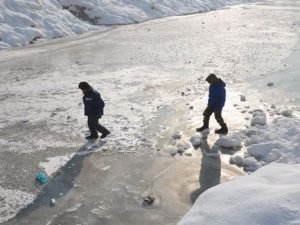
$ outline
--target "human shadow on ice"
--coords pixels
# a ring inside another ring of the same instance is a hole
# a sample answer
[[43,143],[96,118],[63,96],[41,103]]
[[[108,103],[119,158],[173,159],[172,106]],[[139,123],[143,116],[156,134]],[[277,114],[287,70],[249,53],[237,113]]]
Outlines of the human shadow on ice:
[[199,177],[200,188],[196,189],[191,195],[191,201],[194,203],[198,197],[200,195],[208,189],[219,184],[220,184],[221,176],[221,160],[219,152],[219,147],[216,142],[211,148],[207,142],[207,139],[203,139],[200,148],[203,154],[201,161],[201,166],[200,170]]
[[41,206],[46,206],[51,207],[52,198],[56,200],[64,196],[74,187],[75,179],[79,175],[82,168],[84,159],[90,155],[98,149],[102,147],[106,144],[106,141],[101,141],[97,142],[93,141],[89,141],[79,148],[79,149],[74,155],[70,161],[56,173],[54,177],[52,177],[48,183],[44,185],[44,186],[40,193],[34,201],[34,202],[29,205],[18,213],[16,217],[17,220],[25,217],[35,210]]

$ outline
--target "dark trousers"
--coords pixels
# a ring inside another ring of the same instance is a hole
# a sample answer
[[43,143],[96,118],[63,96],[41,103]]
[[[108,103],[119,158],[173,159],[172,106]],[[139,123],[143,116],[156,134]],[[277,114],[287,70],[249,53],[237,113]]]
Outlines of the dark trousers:
[[100,125],[98,121],[100,119],[96,117],[90,117],[89,115],[88,120],[88,126],[90,131],[90,135],[95,136],[99,135],[98,134],[97,131],[101,133],[107,133],[108,131],[104,126]]
[[217,109],[213,109],[209,107],[208,107],[204,110],[203,114],[204,118],[203,121],[204,125],[208,126],[209,125],[209,121],[210,117],[212,114],[213,113],[214,113],[216,121],[220,124],[219,125],[223,127],[225,125],[224,121],[222,117],[222,111],[221,111]]

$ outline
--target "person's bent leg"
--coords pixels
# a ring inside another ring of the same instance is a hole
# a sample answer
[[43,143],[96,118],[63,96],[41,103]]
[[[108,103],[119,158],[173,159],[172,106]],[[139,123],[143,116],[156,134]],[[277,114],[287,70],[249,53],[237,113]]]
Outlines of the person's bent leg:
[[220,110],[214,110],[215,118],[217,122],[218,122],[221,127],[220,129],[216,130],[215,129],[215,133],[220,134],[226,134],[228,133],[228,129],[226,123],[225,123],[223,118],[222,115],[222,111]]
[[106,137],[106,136],[110,134],[110,131],[106,128],[100,124],[99,124],[98,120],[100,119],[98,117],[97,120],[96,127],[97,131],[98,131],[102,134],[100,138],[102,139]]
[[203,119],[203,126],[199,128],[196,128],[197,133],[198,132],[202,132],[204,130],[209,128],[209,124],[210,116],[212,115],[213,111],[211,108],[207,107],[204,111],[203,114],[204,118]]
[[92,117],[88,117],[88,125],[90,132],[90,136],[89,136],[85,138],[90,139],[97,138],[98,136],[97,130],[96,127],[97,129],[97,125],[98,121],[97,118]]

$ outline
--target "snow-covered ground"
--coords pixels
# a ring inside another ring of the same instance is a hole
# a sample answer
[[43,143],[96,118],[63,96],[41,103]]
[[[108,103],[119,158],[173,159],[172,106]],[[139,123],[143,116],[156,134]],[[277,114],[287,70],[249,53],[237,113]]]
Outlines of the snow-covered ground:
[[[0,78],[1,114],[0,119],[1,171],[1,194],[4,204],[1,210],[2,222],[14,216],[16,212],[34,198],[41,188],[34,186],[34,174],[43,168],[49,176],[74,155],[81,155],[91,151],[100,151],[112,156],[125,154],[134,155],[145,150],[152,150],[155,159],[157,149],[165,157],[171,157],[172,152],[176,146],[176,159],[181,159],[178,151],[184,151],[190,146],[189,137],[193,136],[195,128],[201,125],[202,111],[205,107],[207,94],[207,84],[204,79],[209,73],[214,72],[228,83],[228,98],[224,116],[230,128],[229,137],[218,141],[214,144],[216,152],[203,152],[204,156],[213,157],[220,154],[219,149],[233,145],[235,152],[241,144],[243,149],[236,153],[242,157],[233,156],[232,160],[238,161],[244,166],[248,160],[250,165],[258,167],[277,160],[289,164],[276,166],[275,162],[263,167],[253,174],[229,183],[222,190],[223,184],[209,190],[200,196],[191,212],[185,216],[180,223],[191,224],[185,220],[199,224],[202,218],[202,197],[205,197],[205,206],[209,205],[216,218],[221,215],[225,225],[233,217],[245,224],[268,224],[265,219],[251,222],[251,217],[242,217],[249,214],[236,210],[236,200],[247,213],[248,209],[240,199],[249,198],[255,209],[267,212],[267,205],[252,203],[256,197],[266,193],[256,192],[261,179],[270,193],[277,190],[277,186],[268,184],[278,182],[276,174],[278,170],[296,174],[297,165],[289,163],[298,163],[299,151],[299,122],[296,116],[300,109],[295,106],[292,116],[288,111],[280,111],[281,105],[265,100],[260,89],[256,92],[248,83],[252,84],[280,70],[284,71],[288,70],[284,61],[294,47],[298,38],[295,30],[298,25],[299,12],[295,5],[278,3],[271,1],[261,4],[238,6],[223,10],[181,17],[168,18],[116,28],[102,33],[95,33],[70,40],[64,39],[54,42],[0,51],[1,69]],[[106,102],[105,115],[100,121],[113,132],[106,142],[97,142],[89,146],[83,144],[83,138],[87,131],[78,83],[83,80],[90,82],[102,95]],[[299,211],[292,201],[282,201],[294,196],[293,200],[299,202],[299,196],[290,187],[284,186],[285,196],[276,198],[278,203],[288,204],[271,212],[286,211],[291,217],[286,217],[285,222],[297,224],[297,217],[291,216]],[[83,207],[94,207],[99,217],[103,216],[101,209],[106,212],[115,207],[110,199],[103,203],[92,194],[92,206],[87,205],[82,196],[78,196],[79,211],[86,212]],[[119,181],[110,186],[110,182],[102,184],[106,191],[105,195],[112,197],[119,192],[121,197],[117,201],[131,193],[136,198],[137,194],[126,187],[134,185]],[[109,179],[113,179],[117,174],[110,174],[111,171],[122,172],[127,175],[119,178],[128,178],[126,167],[118,168],[113,157],[109,158],[104,164],[98,165],[96,155],[88,160],[96,162],[90,168],[99,167],[101,171],[108,171]],[[184,139],[169,146],[163,142],[178,130],[182,131]],[[87,178],[93,174],[86,174],[87,192],[92,188],[95,192],[100,188]],[[248,178],[251,183],[252,190],[240,189]],[[55,209],[46,208],[47,214],[38,218],[46,220]],[[255,152],[255,144],[267,154],[262,157]],[[267,124],[251,126],[252,115],[259,117],[254,121]],[[195,153],[190,147],[183,157],[192,157]],[[228,218],[218,212],[222,211],[225,200]],[[245,86],[254,91],[256,95],[251,95],[245,92]],[[36,224],[40,222],[35,215],[29,224]],[[282,91],[275,81],[274,87],[264,86]],[[162,118],[169,123],[159,124],[158,117]],[[120,222],[130,218],[121,214]],[[171,118],[164,118],[171,112],[176,115]],[[154,179],[161,177],[166,168],[161,171]],[[240,95],[245,95],[246,101],[240,101]],[[107,218],[108,222],[115,218],[109,214]],[[160,217],[148,217],[158,222]],[[293,177],[296,190],[297,176]],[[233,198],[223,199],[218,196],[228,196]],[[94,205],[96,200],[100,202],[96,209]],[[260,108],[264,113],[254,113]],[[269,176],[270,169],[274,171],[273,176]],[[19,198],[24,199],[24,204],[20,204]],[[212,129],[218,126],[213,121]],[[58,200],[56,208],[61,209]],[[55,217],[58,225],[60,217]],[[123,194],[123,185],[127,192]],[[71,204],[75,197],[71,195]],[[279,180],[283,173],[278,173]],[[191,140],[195,144],[195,138]]]
[[[106,29],[102,27],[98,25],[110,25],[136,23],[156,18],[209,11],[219,9],[226,6],[254,1],[252,0],[212,0],[208,1],[200,0],[173,1],[147,0],[136,1],[120,0],[61,0],[2,0],[0,3],[0,49],[25,45],[30,44],[47,39],[54,39],[82,33],[93,30]],[[96,24],[99,26],[94,26],[90,24]]]

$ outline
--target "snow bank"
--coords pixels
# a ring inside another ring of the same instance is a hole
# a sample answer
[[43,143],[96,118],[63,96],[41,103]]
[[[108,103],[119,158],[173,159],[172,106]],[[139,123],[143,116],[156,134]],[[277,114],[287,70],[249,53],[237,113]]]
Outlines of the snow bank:
[[144,0],[137,1],[121,0],[116,0],[112,1],[108,0],[17,0],[2,0],[0,3],[0,49],[25,45],[44,39],[52,39],[69,36],[97,29],[100,27],[91,25],[92,24],[103,25],[124,24],[140,22],[155,18],[193,13],[198,12],[204,12],[221,8],[225,6],[248,2],[254,0],[213,0],[209,1],[201,0],[188,0],[184,1],[178,0],[173,1],[169,0],[162,1]]
[[183,1],[179,0],[142,0],[138,1],[122,0],[116,0],[112,1],[106,0],[57,0],[66,8],[67,8],[75,14],[82,14],[86,20],[90,20],[97,24],[123,24],[134,23],[160,17],[173,16],[192,13],[205,12],[218,9],[230,5],[244,3],[250,1],[240,0],[212,0],[208,1],[202,0],[187,0]]
[[181,220],[177,225],[197,225],[202,224],[211,225],[220,224],[224,225],[241,224],[299,224],[300,218],[300,207],[299,203],[300,199],[300,168],[300,164],[294,165],[273,163],[262,168],[250,176],[243,177],[239,177],[234,180],[215,187],[208,190],[198,198],[193,207]]
[[61,5],[55,0],[2,0],[0,3],[0,49],[11,47],[15,47],[32,43],[40,39],[53,39],[77,34],[89,31],[98,28],[80,20],[74,16],[68,11],[63,9]]

